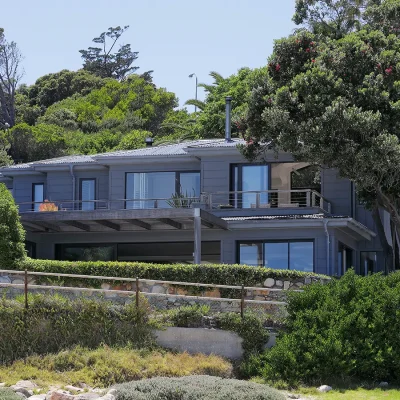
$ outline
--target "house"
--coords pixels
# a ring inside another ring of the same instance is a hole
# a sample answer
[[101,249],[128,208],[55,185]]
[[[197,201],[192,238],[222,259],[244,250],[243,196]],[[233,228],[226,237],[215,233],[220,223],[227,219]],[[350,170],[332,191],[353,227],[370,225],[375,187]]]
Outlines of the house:
[[30,256],[39,258],[71,260],[104,260],[201,263],[239,263],[283,269],[294,269],[332,275],[341,275],[352,265],[362,274],[377,270],[383,263],[383,254],[370,213],[356,199],[354,187],[350,181],[339,178],[335,170],[317,168],[304,163],[294,162],[290,154],[282,153],[277,156],[271,152],[262,163],[249,163],[240,153],[237,146],[242,140],[228,139],[200,140],[155,147],[149,140],[148,146],[142,149],[81,156],[71,156],[10,166],[1,169],[1,179],[11,191],[19,208],[22,222],[27,231],[27,246]]

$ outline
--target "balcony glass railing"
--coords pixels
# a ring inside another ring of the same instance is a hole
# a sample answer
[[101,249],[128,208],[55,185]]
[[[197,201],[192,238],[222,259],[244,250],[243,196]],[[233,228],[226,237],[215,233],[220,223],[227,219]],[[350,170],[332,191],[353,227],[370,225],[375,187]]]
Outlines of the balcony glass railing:
[[79,211],[86,212],[100,210],[117,210],[185,208],[192,208],[195,204],[207,210],[230,209],[241,210],[246,209],[250,210],[271,209],[277,208],[286,209],[291,208],[295,209],[302,208],[318,208],[323,211],[330,213],[331,209],[330,203],[319,193],[314,190],[295,190],[239,191],[204,193],[199,197],[188,197],[177,195],[169,198],[147,199],[90,200],[78,201],[65,200],[63,201],[56,201],[46,200],[40,203],[31,202],[18,204],[20,212],[48,212]]

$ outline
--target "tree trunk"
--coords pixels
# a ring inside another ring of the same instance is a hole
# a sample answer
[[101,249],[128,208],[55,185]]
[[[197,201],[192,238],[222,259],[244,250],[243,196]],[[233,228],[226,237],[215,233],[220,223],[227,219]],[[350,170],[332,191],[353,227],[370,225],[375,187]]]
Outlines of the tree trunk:
[[394,270],[393,255],[394,254],[392,246],[388,243],[385,232],[384,228],[378,208],[374,207],[372,211],[372,216],[377,230],[381,245],[383,249],[385,260],[385,267],[384,271],[386,275],[390,272]]

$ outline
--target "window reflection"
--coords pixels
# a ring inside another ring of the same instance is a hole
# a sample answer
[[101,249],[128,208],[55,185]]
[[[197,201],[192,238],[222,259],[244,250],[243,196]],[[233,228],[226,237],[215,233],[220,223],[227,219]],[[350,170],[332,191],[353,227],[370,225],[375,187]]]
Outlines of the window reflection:
[[277,241],[243,242],[239,242],[239,263],[254,266],[263,266],[274,269],[288,269],[309,272],[314,272],[314,242],[310,240],[306,241]]

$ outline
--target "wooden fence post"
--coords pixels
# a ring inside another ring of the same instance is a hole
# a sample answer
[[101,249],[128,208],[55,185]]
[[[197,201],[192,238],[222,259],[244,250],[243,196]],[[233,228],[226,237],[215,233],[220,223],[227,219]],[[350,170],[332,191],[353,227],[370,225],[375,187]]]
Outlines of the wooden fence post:
[[25,309],[28,309],[28,274],[26,269],[25,268],[24,281],[24,286],[25,304]]
[[244,284],[242,284],[241,291],[241,316],[242,320],[244,316],[245,300],[245,295],[244,288]]
[[136,281],[136,307],[138,311],[139,308],[139,293],[140,295],[139,286],[139,279],[137,276]]

